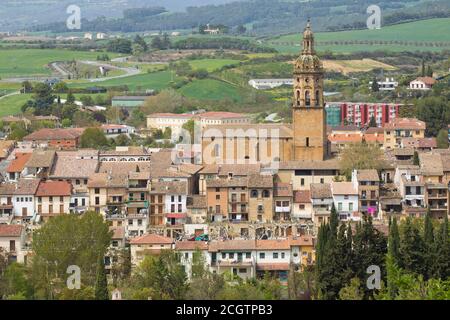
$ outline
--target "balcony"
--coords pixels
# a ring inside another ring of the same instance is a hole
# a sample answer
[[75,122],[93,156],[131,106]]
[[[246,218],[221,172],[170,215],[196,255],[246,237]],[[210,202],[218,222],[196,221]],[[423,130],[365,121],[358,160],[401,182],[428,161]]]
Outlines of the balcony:
[[287,213],[291,212],[291,207],[289,206],[276,206],[275,208],[275,212],[278,213]]

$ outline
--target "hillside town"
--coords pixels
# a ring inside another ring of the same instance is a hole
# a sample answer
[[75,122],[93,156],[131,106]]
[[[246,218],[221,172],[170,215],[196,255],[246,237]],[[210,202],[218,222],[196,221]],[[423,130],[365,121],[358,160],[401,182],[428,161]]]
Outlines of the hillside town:
[[[188,280],[196,276],[198,253],[207,272],[219,275],[232,275],[243,280],[273,278],[286,286],[293,274],[302,274],[320,263],[324,256],[320,244],[324,227],[337,222],[358,232],[358,226],[371,224],[374,233],[389,237],[394,217],[398,223],[411,219],[430,219],[437,225],[447,223],[450,212],[450,149],[439,148],[436,137],[426,136],[427,123],[415,118],[401,116],[402,104],[365,102],[327,102],[324,93],[324,69],[314,47],[314,35],[308,22],[303,34],[302,52],[295,62],[292,79],[253,81],[251,86],[273,88],[286,82],[292,87],[292,123],[257,123],[246,113],[201,110],[181,113],[152,113],[146,116],[146,128],[140,129],[120,123],[110,123],[97,127],[64,127],[57,116],[4,116],[2,120],[5,137],[0,142],[0,253],[8,262],[28,266],[37,257],[42,257],[42,242],[36,247],[35,242],[52,222],[67,214],[82,219],[90,214],[100,215],[109,230],[109,242],[102,261],[109,286],[114,289],[113,298],[120,299],[124,290],[116,280],[117,270],[129,265],[132,273],[145,265],[147,256],[158,257],[166,251],[175,252]],[[119,145],[109,148],[86,147],[86,140],[99,137],[114,138],[138,134],[144,137],[157,131],[170,133],[170,137],[163,135],[159,140],[171,140],[167,146]],[[41,128],[17,140],[7,136],[17,122],[31,127],[34,121],[53,122],[53,128]],[[410,83],[409,90],[429,90],[437,80],[429,77],[420,77]],[[387,78],[385,83],[379,83],[380,90],[388,90],[399,84]],[[186,129],[192,122],[191,141],[185,141]],[[72,229],[67,225],[61,238],[68,237]],[[97,242],[95,235],[86,234],[90,241]],[[207,33],[216,33],[208,24]],[[114,100],[127,103],[124,98]]]

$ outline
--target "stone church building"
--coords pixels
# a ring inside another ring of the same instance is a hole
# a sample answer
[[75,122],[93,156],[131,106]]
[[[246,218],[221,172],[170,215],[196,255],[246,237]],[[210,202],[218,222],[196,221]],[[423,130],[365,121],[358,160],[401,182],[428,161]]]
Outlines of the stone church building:
[[207,126],[202,132],[202,163],[207,164],[232,164],[257,163],[267,164],[275,162],[300,161],[323,161],[327,159],[329,154],[328,140],[326,134],[326,120],[323,93],[324,70],[321,62],[314,49],[314,33],[313,35],[309,21],[303,33],[303,48],[299,57],[295,63],[293,74],[294,79],[292,104],[293,124],[245,124]]

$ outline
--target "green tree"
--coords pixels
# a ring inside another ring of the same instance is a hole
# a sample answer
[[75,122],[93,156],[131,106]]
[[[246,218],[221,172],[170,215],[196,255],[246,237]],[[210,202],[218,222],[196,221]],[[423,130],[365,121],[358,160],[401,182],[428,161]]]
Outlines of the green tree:
[[143,52],[146,52],[148,50],[148,46],[144,39],[140,35],[136,35],[134,39],[134,43],[138,45],[142,48]]
[[107,224],[101,215],[93,212],[87,212],[80,217],[73,215],[60,215],[51,219],[33,234],[33,246],[34,256],[32,262],[32,282],[36,292],[36,298],[49,299],[55,298],[56,292],[62,290],[68,276],[67,271],[68,266],[73,265],[79,266],[82,271],[81,276],[81,284],[94,287],[96,278],[98,259],[99,255],[103,256],[110,243],[112,235]]
[[131,141],[131,139],[125,134],[119,134],[115,139],[115,144],[118,146],[126,146],[130,145]]
[[373,169],[380,170],[383,162],[383,153],[379,147],[375,144],[366,143],[353,143],[347,146],[342,150],[340,154],[340,158],[339,162],[341,173],[346,176],[347,180],[350,180],[353,169]]
[[372,92],[379,92],[379,87],[376,77],[374,77],[372,81],[371,88]]
[[92,148],[96,149],[104,147],[108,145],[108,141],[102,129],[98,128],[86,128],[80,138],[80,144],[82,148]]
[[17,263],[11,263],[6,269],[2,277],[0,277],[0,293],[6,296],[17,296],[17,295],[25,297],[27,299],[32,299],[32,288],[30,285],[28,277],[25,266]]
[[364,298],[364,294],[360,291],[361,284],[360,280],[357,278],[352,278],[349,284],[344,287],[340,290],[339,295],[340,300],[361,300]]
[[424,261],[425,245],[421,236],[419,230],[415,224],[413,224],[412,219],[408,217],[403,227],[403,233],[401,238],[400,247],[400,253],[401,257],[399,265],[401,268],[408,272],[415,273],[422,275],[426,274],[426,269]]
[[413,161],[413,165],[419,166],[420,164],[419,155],[418,157],[418,152],[416,151],[414,151]]
[[424,234],[423,236],[425,249],[424,253],[424,257],[426,266],[426,271],[424,275],[425,279],[428,279],[432,277],[434,272],[435,254],[434,231],[433,225],[431,219],[431,215],[430,208],[428,208],[426,216],[424,222]]
[[394,263],[399,264],[401,259],[400,252],[400,236],[398,228],[396,216],[390,222],[389,230],[388,249],[389,254],[392,256]]
[[67,95],[67,96],[65,104],[70,105],[75,105],[76,98],[75,97],[72,92],[69,92]]
[[66,128],[71,127],[72,123],[70,119],[66,118],[64,118],[61,122],[62,127]]
[[109,300],[109,294],[108,290],[106,272],[105,273],[104,257],[100,256],[98,260],[97,269],[96,279],[95,290],[95,299],[98,300]]
[[58,93],[65,93],[69,90],[67,85],[66,83],[61,81],[62,82],[56,83],[53,87],[53,92]]
[[186,274],[183,267],[180,263],[178,259],[177,253],[170,250],[163,250],[158,257],[150,256],[146,256],[140,265],[137,267],[135,275],[135,283],[137,283],[139,289],[146,288],[150,290],[153,299],[161,300],[166,299],[173,299],[177,300],[182,299],[185,297],[188,287]]
[[450,275],[450,244],[448,216],[445,214],[444,221],[440,225],[436,237],[436,255],[435,266],[436,270],[435,272],[435,276],[442,279],[447,279]]
[[437,147],[443,149],[447,149],[449,146],[448,134],[448,130],[444,129],[440,129],[436,139],[437,143]]

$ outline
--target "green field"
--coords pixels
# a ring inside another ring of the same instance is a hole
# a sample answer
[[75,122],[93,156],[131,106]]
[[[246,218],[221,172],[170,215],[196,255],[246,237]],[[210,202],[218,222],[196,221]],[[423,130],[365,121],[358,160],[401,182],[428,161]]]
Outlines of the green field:
[[190,60],[189,63],[194,70],[199,69],[205,69],[209,72],[212,72],[217,70],[227,65],[233,65],[239,63],[239,61],[238,60],[228,59],[201,59],[199,60]]
[[212,100],[231,99],[238,102],[242,100],[240,89],[232,85],[222,81],[210,79],[204,79],[202,80],[196,80],[184,86],[179,90],[182,95],[192,98],[202,100]]
[[[0,49],[0,61],[2,62],[0,65],[0,77],[5,78],[25,76],[46,76],[51,74],[51,70],[47,66],[49,63],[57,61],[82,60],[95,60],[99,54],[98,52],[76,51],[57,49]],[[112,58],[120,56],[116,54],[108,53],[109,57]]]
[[30,99],[32,95],[33,94],[21,94],[19,95],[15,95],[0,99],[0,116],[15,115],[20,114],[21,112],[21,106],[26,103],[26,101]]
[[[401,41],[418,42],[412,45],[401,45],[397,43],[387,44],[376,44],[372,45],[364,44],[341,44],[317,45],[318,50],[323,51],[327,50],[345,53],[349,52],[382,50],[393,51],[440,51],[444,49],[449,49],[450,35],[449,28],[450,22],[450,18],[443,18],[439,19],[432,19],[394,25],[383,27],[378,30],[368,30],[370,29],[336,32],[323,32],[314,34],[316,42],[333,41]],[[279,52],[286,53],[295,53],[300,52],[301,34],[291,34],[274,38],[268,39],[266,44],[276,48]],[[446,42],[448,47],[439,47],[427,45],[423,45],[423,42]]]
[[110,87],[127,85],[130,90],[140,89],[144,90],[148,89],[159,90],[167,88],[172,80],[172,76],[176,81],[176,77],[172,75],[171,71],[161,71],[159,72],[149,73],[145,73],[133,76],[126,77],[103,81],[97,82],[79,82],[69,83],[69,87],[82,88],[92,87],[93,86]]

